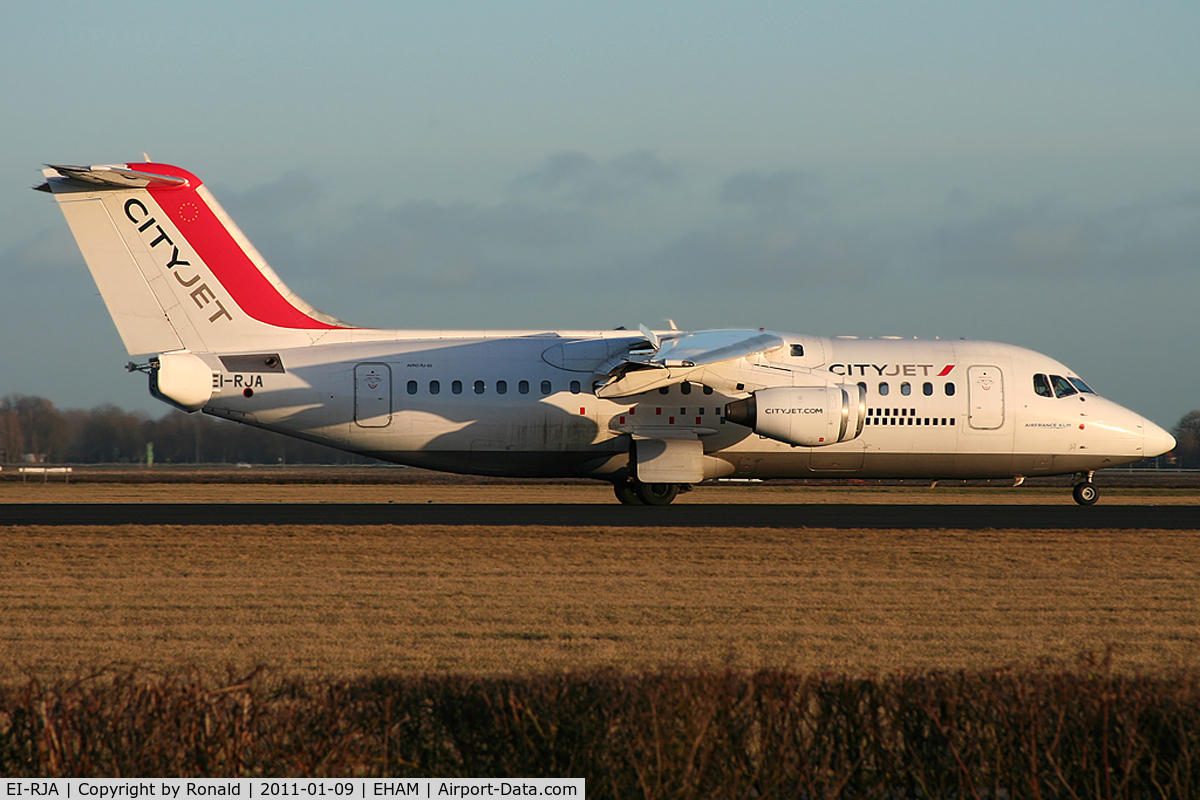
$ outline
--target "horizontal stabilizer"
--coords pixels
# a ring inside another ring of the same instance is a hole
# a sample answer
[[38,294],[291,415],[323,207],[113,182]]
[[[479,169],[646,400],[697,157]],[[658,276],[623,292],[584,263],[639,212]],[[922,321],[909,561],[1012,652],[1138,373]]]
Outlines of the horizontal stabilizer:
[[122,165],[81,166],[59,165],[47,165],[61,176],[96,186],[106,186],[116,188],[141,188],[152,185],[161,186],[181,186],[187,184],[187,179],[180,177],[163,175],[134,170]]

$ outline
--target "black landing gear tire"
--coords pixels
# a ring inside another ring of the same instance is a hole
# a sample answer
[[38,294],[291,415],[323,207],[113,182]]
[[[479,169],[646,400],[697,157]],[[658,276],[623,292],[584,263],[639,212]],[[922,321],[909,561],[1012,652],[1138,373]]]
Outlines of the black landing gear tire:
[[636,482],[633,485],[638,498],[646,505],[653,506],[665,506],[670,504],[680,492],[680,484],[668,483],[656,483],[648,484]]
[[1087,506],[1093,505],[1097,502],[1099,495],[1098,491],[1094,484],[1090,482],[1084,482],[1075,485],[1073,489],[1073,497],[1076,503],[1080,505]]
[[635,484],[629,480],[624,482],[618,482],[614,484],[614,492],[618,500],[625,505],[644,505],[644,503],[636,491]]

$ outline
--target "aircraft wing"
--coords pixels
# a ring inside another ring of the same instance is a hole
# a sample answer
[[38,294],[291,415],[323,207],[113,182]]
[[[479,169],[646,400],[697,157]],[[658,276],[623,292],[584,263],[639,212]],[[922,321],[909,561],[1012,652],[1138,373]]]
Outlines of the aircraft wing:
[[634,395],[657,388],[683,382],[693,370],[711,364],[750,356],[782,346],[786,342],[777,334],[761,330],[724,330],[702,331],[661,337],[642,329],[652,348],[641,352],[632,352],[622,356],[608,371],[608,377],[596,389],[597,397],[616,398]]
[[[665,366],[677,363],[681,366],[700,366],[752,355],[782,346],[785,342],[778,334],[762,331],[730,330],[715,330],[689,333],[673,338],[663,340],[656,353],[650,356],[651,363],[660,363]],[[635,360],[645,356],[633,356]]]

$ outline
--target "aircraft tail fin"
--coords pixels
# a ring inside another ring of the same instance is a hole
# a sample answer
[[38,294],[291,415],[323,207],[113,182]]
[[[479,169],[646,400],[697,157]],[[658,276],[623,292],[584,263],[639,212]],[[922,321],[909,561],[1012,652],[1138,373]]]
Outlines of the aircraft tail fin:
[[309,345],[332,330],[351,327],[314,309],[287,288],[197,177],[179,168],[161,164],[82,166],[52,165],[43,171],[47,182],[38,188],[52,192],[65,216],[124,343],[131,355],[186,349],[196,352],[221,352]]

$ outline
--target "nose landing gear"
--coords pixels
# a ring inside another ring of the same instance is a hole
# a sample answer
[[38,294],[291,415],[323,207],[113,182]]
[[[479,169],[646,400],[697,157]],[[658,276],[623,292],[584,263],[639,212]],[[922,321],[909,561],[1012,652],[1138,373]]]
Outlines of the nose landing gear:
[[1093,472],[1088,472],[1080,475],[1078,481],[1073,488],[1073,498],[1077,504],[1087,506],[1093,505],[1097,502],[1099,495],[1098,489],[1092,482]]

